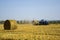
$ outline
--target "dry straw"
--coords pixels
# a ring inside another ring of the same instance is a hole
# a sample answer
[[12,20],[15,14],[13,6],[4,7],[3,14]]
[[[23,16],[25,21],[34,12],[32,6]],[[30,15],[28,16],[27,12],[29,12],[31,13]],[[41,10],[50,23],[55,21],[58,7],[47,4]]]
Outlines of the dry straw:
[[7,30],[13,30],[17,28],[17,24],[16,20],[6,20],[4,23],[4,29]]

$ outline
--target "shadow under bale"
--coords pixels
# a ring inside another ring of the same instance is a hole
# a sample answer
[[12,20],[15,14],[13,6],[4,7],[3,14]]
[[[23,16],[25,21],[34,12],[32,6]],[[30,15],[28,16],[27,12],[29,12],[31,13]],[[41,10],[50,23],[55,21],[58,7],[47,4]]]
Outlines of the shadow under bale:
[[4,29],[7,30],[13,30],[17,28],[17,22],[14,20],[6,20],[4,23]]

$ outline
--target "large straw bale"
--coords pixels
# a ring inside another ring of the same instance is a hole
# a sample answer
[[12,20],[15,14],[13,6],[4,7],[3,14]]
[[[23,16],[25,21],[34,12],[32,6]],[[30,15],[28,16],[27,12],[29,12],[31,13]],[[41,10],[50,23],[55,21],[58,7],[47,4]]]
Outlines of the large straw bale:
[[17,24],[16,20],[6,20],[4,23],[4,29],[7,30],[13,30],[17,28]]

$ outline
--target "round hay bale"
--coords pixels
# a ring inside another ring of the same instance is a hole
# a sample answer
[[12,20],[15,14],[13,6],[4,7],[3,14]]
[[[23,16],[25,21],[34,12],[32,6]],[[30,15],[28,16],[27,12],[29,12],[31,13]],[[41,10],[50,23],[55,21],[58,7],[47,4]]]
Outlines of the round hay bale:
[[39,21],[38,20],[34,20],[31,22],[35,25],[38,25],[39,23]]
[[7,30],[13,30],[17,28],[17,24],[16,20],[6,20],[4,23],[4,29]]

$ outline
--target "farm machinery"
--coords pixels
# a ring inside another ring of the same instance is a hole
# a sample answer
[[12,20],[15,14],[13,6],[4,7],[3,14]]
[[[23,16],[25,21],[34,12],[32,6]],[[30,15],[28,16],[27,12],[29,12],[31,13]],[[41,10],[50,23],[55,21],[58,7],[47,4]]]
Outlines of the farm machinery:
[[32,21],[34,25],[48,25],[49,24],[48,21],[44,20],[39,21],[35,20],[34,22],[34,20]]

